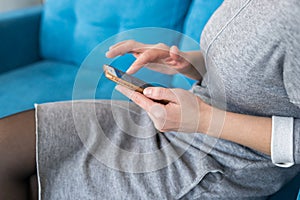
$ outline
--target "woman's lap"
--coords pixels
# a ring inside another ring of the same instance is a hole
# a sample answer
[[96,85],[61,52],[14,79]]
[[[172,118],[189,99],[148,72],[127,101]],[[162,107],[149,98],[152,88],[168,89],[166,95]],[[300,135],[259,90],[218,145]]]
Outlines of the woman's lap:
[[[177,198],[224,199],[226,195],[233,198],[245,192],[251,194],[250,188],[261,189],[260,185],[256,187],[246,184],[245,188],[236,187],[236,184],[245,182],[246,177],[243,178],[243,166],[237,174],[218,159],[213,149],[205,149],[205,145],[199,138],[199,134],[169,133],[158,133],[145,112],[130,103],[114,101],[76,101],[38,105],[36,109],[37,115],[37,125],[38,171],[40,187],[40,195],[46,199],[99,199],[114,199],[122,197],[122,199],[173,199]],[[245,165],[245,173],[248,177],[252,168]],[[231,181],[234,177],[242,180]],[[254,167],[254,172],[262,173]],[[227,193],[232,190],[233,194]]]

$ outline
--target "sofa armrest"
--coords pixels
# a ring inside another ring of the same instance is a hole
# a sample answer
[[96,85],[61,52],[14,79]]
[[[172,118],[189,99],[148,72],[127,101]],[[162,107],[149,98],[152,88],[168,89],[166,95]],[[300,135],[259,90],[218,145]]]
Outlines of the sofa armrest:
[[29,8],[0,14],[0,39],[1,43],[0,48],[0,73],[14,69],[34,62],[40,60],[39,51],[39,36],[40,22],[43,6],[37,6]]

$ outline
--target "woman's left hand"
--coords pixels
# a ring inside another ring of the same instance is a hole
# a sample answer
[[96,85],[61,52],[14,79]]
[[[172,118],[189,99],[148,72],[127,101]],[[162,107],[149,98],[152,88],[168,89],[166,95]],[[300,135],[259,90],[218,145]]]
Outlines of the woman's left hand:
[[[122,86],[118,85],[116,89],[122,93],[146,111],[153,122],[155,127],[161,132],[174,131],[191,133],[198,132],[205,133],[207,130],[210,115],[209,115],[211,108],[208,104],[204,103],[201,99],[190,92],[182,89],[170,89],[158,87],[149,87],[144,90],[144,94],[137,92],[133,91]],[[154,100],[166,100],[169,102],[167,104],[163,104],[155,102]]]

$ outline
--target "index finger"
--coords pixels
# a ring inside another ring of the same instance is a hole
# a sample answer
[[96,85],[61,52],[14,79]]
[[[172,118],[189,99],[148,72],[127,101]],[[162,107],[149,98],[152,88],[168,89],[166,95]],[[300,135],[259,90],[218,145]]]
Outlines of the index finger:
[[145,65],[153,62],[156,63],[160,62],[159,61],[159,59],[164,58],[169,55],[168,51],[167,51],[163,49],[152,47],[148,47],[147,50],[144,51],[132,64],[126,72],[126,73],[130,74],[134,74],[135,73]]
[[117,85],[115,89],[117,90],[126,96],[134,102],[143,109],[148,112],[149,112],[150,108],[157,103],[156,103],[142,94],[138,92],[131,90],[123,86],[119,85]]
[[144,45],[141,43],[137,42],[133,40],[127,40],[122,42],[121,42],[114,45],[110,47],[108,51],[106,53],[106,57],[111,58],[128,53],[132,52],[132,51],[138,47],[142,47]]

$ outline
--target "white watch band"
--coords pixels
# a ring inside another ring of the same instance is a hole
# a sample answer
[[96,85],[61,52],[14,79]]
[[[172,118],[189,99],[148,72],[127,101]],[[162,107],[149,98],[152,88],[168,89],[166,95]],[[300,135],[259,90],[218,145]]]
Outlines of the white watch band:
[[272,119],[272,129],[271,150],[271,158],[273,163],[277,166],[286,168],[291,166],[294,165],[293,146],[293,129],[294,119],[291,117],[285,117],[273,116]]

